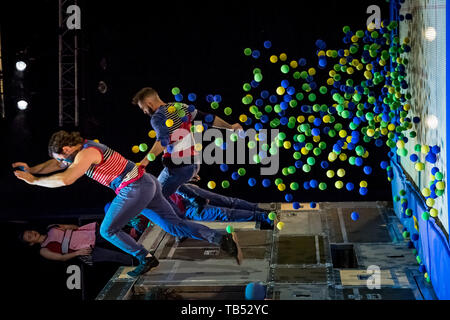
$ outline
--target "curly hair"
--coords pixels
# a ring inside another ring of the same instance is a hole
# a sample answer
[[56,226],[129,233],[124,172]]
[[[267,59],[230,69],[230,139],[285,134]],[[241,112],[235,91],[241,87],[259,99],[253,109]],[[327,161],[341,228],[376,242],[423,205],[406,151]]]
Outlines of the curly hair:
[[57,132],[52,135],[49,141],[48,148],[48,153],[50,157],[53,157],[53,153],[61,154],[64,146],[75,146],[84,142],[84,139],[81,137],[79,132],[72,132],[70,133],[66,131],[62,130]]

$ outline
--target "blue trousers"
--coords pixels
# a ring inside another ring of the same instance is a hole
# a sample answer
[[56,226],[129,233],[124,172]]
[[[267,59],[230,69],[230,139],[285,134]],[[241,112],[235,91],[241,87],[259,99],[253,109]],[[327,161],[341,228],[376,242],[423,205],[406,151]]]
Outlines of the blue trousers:
[[219,245],[222,237],[221,233],[200,224],[181,219],[174,211],[171,205],[162,194],[161,186],[157,179],[149,173],[145,173],[142,178],[122,189],[112,202],[100,227],[100,232],[101,236],[122,250],[136,257],[141,261],[145,258],[148,252],[142,245],[138,243],[128,234],[121,229],[133,218],[141,212],[149,219],[159,226],[165,231],[175,236],[182,237],[187,237],[210,242]]
[[163,196],[168,200],[175,212],[180,218],[184,218],[184,214],[180,210],[173,202],[169,197],[180,188],[184,192],[184,184],[190,181],[198,172],[201,166],[197,164],[192,164],[181,167],[175,168],[170,168],[166,167],[163,169],[158,177],[158,181],[161,183]]

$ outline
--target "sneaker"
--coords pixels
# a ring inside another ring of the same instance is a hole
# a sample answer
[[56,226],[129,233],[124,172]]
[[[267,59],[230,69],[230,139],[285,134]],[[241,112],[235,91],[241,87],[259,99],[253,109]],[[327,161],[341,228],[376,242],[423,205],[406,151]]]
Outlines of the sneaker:
[[152,268],[156,268],[159,264],[159,262],[157,258],[153,256],[149,257],[146,257],[143,262],[142,260],[140,263],[135,269],[127,273],[129,276],[134,277],[144,274],[151,270]]
[[243,260],[243,254],[238,242],[236,233],[233,232],[232,234],[224,234],[220,243],[220,248],[236,259],[238,265],[241,265]]

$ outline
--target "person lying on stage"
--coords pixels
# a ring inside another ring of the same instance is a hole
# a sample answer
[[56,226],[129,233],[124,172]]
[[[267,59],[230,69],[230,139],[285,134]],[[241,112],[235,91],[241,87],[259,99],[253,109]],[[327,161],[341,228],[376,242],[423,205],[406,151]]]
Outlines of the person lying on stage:
[[[238,198],[228,197],[206,190],[192,184],[184,184],[185,193],[178,192],[171,195],[170,198],[177,206],[180,210],[180,218],[185,219],[199,221],[216,221],[233,222],[256,221],[261,223],[261,229],[269,229],[273,228],[273,221],[268,218],[267,212],[258,208],[258,204],[249,202]],[[137,218],[144,224],[149,221],[144,217],[149,217],[152,213],[148,209],[144,209]],[[107,203],[105,207],[105,212],[107,211],[111,203]],[[177,237],[177,241],[181,241],[185,239],[184,237]]]
[[124,266],[131,266],[136,265],[140,262],[135,258],[112,245],[101,236],[99,230],[99,225],[95,222],[79,227],[75,225],[54,224],[47,227],[47,233],[41,233],[33,229],[24,231],[19,234],[19,240],[24,243],[30,246],[40,245],[40,255],[48,260],[61,261],[67,261],[74,258],[78,258],[83,262],[90,265],[100,262],[114,262]]
[[[159,265],[159,261],[146,249],[122,229],[128,222],[146,208],[152,212],[151,220],[167,232],[177,237],[188,237],[213,243],[235,258],[238,264],[242,262],[243,256],[235,233],[225,234],[202,225],[179,218],[172,207],[162,193],[159,181],[152,175],[146,172],[144,167],[138,166],[107,146],[81,137],[79,132],[68,133],[62,130],[53,134],[49,142],[48,149],[51,160],[30,168],[26,163],[20,162],[12,164],[13,168],[23,169],[14,171],[15,176],[29,184],[51,188],[65,187],[74,183],[84,174],[116,192],[116,196],[108,210],[100,227],[101,236],[122,250],[136,257],[141,262],[134,270],[129,272],[129,276],[138,276]],[[35,174],[49,174],[53,175],[36,177]],[[59,174],[54,172],[65,170]]]

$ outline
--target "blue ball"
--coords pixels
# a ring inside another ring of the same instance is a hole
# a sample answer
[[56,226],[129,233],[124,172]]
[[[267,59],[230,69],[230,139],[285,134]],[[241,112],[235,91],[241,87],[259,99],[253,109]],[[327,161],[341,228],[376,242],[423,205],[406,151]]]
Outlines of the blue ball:
[[436,145],[437,146],[433,146],[431,150],[432,153],[436,155],[437,155],[441,152],[441,148],[440,147]]
[[264,105],[264,101],[262,99],[258,99],[255,101],[255,105],[259,107],[262,107]]
[[297,210],[300,209],[301,206],[300,205],[298,202],[294,202],[293,205],[293,209]]
[[184,123],[188,122],[189,119],[188,116],[185,116],[181,118],[181,121]]
[[236,181],[237,180],[238,180],[240,176],[239,175],[237,172],[233,172],[232,175],[232,179]]
[[427,271],[426,266],[422,264],[422,265],[419,266],[419,271],[422,273],[426,273]]
[[249,186],[253,187],[255,186],[257,182],[256,179],[252,178],[251,177],[248,181]]
[[347,183],[346,185],[346,189],[349,191],[353,191],[354,189],[354,184],[352,183]]
[[239,138],[244,139],[246,136],[246,132],[243,130],[239,131],[238,130],[238,134]]
[[246,122],[245,121],[245,125],[250,126],[252,123],[253,122],[251,118],[248,118]]
[[412,240],[414,241],[418,241],[419,239],[419,235],[416,233],[414,233],[411,237]]
[[246,286],[245,291],[245,299],[248,300],[264,300],[266,296],[266,286],[265,286],[261,283],[251,283]]
[[226,150],[227,149],[227,145],[225,141],[220,147],[222,150]]
[[272,94],[269,98],[270,103],[277,103],[278,99],[277,96],[273,95]]
[[227,172],[229,169],[228,165],[226,164],[221,164],[220,166],[220,170],[223,172]]
[[316,128],[313,128],[311,132],[314,137],[320,136],[321,132],[320,129]]
[[256,123],[255,126],[254,125],[256,131],[260,131],[263,127],[264,126],[260,123]]
[[266,90],[265,90],[261,92],[261,98],[266,99],[269,97],[270,93]]
[[436,173],[438,173],[440,171],[439,168],[435,167],[433,167],[431,171],[432,175],[436,175]]
[[291,194],[286,194],[285,199],[287,202],[292,202],[293,200],[293,195]]
[[220,103],[222,101],[222,97],[219,95],[215,95],[213,98],[214,102],[216,102]]
[[191,104],[191,105],[188,106],[188,112],[192,113],[193,112],[196,110],[195,106]]
[[110,202],[106,203],[106,204],[104,208],[104,209],[105,215],[109,209],[111,205],[111,202]]
[[163,147],[167,147],[169,144],[169,140],[167,139],[161,139],[161,140],[160,142]]
[[321,166],[323,169],[327,169],[329,167],[329,163],[327,161],[323,161],[321,162]]
[[372,172],[372,168],[369,166],[365,166],[363,170],[365,171],[363,172],[367,175],[370,175]]
[[314,209],[315,207],[316,209],[317,205],[315,202],[311,202],[310,204],[310,208]]
[[260,56],[261,55],[259,50],[254,50],[252,53],[252,57],[256,59],[258,59]]
[[286,89],[287,88],[289,87],[289,81],[287,80],[282,80],[281,82],[281,86]]
[[182,94],[178,94],[175,96],[175,100],[178,102],[181,102],[183,99],[183,95]]
[[309,183],[310,182],[305,182],[303,186],[305,190],[309,190],[311,187]]
[[319,184],[317,180],[311,180],[309,183],[312,189],[313,188],[317,188]]
[[167,152],[171,154],[173,152],[174,146],[172,145],[168,145],[167,148]]
[[197,98],[196,94],[192,93],[191,93],[188,95],[188,99],[190,102],[194,102]]
[[430,163],[433,164],[435,164],[437,162],[437,158],[436,154],[435,154],[431,152],[426,156],[425,160]]
[[363,164],[363,159],[361,157],[357,157],[355,162],[356,166],[362,166]]
[[271,183],[272,182],[268,179],[264,179],[262,182],[263,187],[266,187],[264,188],[270,187]]
[[264,42],[264,46],[267,50],[268,49],[272,47],[272,45],[271,41],[268,41],[268,40]]
[[380,163],[380,167],[384,170],[386,170],[389,165],[387,161],[383,161]]
[[301,160],[299,160],[295,162],[295,167],[298,169],[302,168],[304,164]]
[[209,114],[205,117],[205,121],[208,123],[210,123],[214,121],[214,116],[210,114]]
[[410,161],[414,162],[414,163],[418,161],[419,159],[419,158],[416,154],[412,154],[410,157]]
[[363,196],[367,195],[368,191],[368,189],[364,187],[362,187],[361,189],[360,187],[359,193]]
[[298,61],[299,66],[305,66],[307,62],[306,59],[302,58]]
[[356,212],[352,212],[351,214],[351,218],[353,221],[357,221],[359,218],[360,217],[358,213]]

